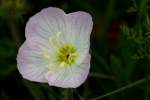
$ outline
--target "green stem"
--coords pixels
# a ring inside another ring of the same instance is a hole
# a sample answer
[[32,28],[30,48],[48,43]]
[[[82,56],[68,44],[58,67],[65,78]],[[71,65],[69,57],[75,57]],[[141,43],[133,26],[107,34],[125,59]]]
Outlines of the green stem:
[[10,28],[12,37],[16,43],[16,45],[18,48],[21,44],[20,31],[18,25],[17,19],[13,18],[12,19],[9,23]]
[[73,89],[68,89],[70,88],[66,89],[65,90],[64,99],[62,100],[72,100],[73,98]]
[[118,89],[111,92],[105,94],[101,96],[99,96],[95,98],[94,98],[90,100],[99,100],[103,98],[107,97],[114,94],[118,93],[127,89],[135,86],[143,83],[150,79],[150,75],[148,78],[145,78],[132,83]]
[[114,80],[116,79],[112,76],[107,75],[100,73],[96,73],[92,72],[88,75],[91,77],[104,79]]
[[79,99],[80,100],[84,100],[84,98],[79,94],[77,89],[74,89],[74,90],[77,95]]

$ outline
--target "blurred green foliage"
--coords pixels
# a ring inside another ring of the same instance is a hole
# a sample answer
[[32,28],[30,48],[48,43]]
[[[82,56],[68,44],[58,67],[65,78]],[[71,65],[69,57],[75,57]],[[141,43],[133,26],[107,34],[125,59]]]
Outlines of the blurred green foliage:
[[[150,100],[150,83],[149,79],[150,73],[150,13],[150,0],[37,0],[0,0],[0,54],[0,100],[92,100],[100,100],[95,97],[109,93],[114,93],[102,99],[104,100]],[[68,13],[70,12],[82,10],[88,12],[92,15],[94,23],[93,31],[91,37],[91,49],[90,51],[92,56],[91,63],[91,70],[88,78],[84,84],[80,87],[76,89],[66,89],[51,87],[47,84],[42,84],[28,81],[23,79],[17,70],[16,59],[18,48],[23,42],[25,40],[24,35],[25,35],[24,28],[25,30],[25,25],[29,18],[40,10],[50,6],[59,7]],[[132,84],[136,81],[143,84]],[[121,88],[129,84],[129,88]],[[111,91],[115,90],[119,89],[117,93]]]

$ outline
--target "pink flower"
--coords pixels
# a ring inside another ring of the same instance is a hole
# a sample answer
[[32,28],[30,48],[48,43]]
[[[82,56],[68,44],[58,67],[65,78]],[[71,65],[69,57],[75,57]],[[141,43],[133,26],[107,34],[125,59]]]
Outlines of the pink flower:
[[90,15],[87,13],[80,11],[72,13],[66,14],[65,12],[58,8],[49,7],[44,9],[43,10],[32,17],[31,17],[26,26],[25,34],[26,38],[26,40],[20,48],[18,54],[17,59],[17,63],[19,71],[24,78],[29,80],[32,81],[44,83],[48,83],[50,86],[54,86],[66,88],[75,88],[80,86],[86,79],[88,75],[90,67],[90,56],[89,52],[90,44],[90,36],[93,25],[92,19]]

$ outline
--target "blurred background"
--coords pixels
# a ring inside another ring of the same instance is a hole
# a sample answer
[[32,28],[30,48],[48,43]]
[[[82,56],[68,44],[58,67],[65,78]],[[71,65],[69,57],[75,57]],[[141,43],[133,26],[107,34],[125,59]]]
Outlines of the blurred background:
[[[0,0],[0,100],[150,100],[150,82],[149,78],[150,74],[150,11],[150,0]],[[85,11],[91,14],[93,18],[94,25],[91,37],[91,47],[90,52],[92,56],[91,63],[91,68],[90,73],[87,80],[83,85],[76,89],[64,89],[55,87],[51,87],[46,84],[42,84],[25,80],[21,76],[17,69],[16,62],[16,57],[18,50],[20,46],[25,40],[25,25],[29,18],[38,12],[42,9],[50,6],[53,7],[58,7],[62,9],[68,13],[76,11]],[[122,89],[117,92],[103,98],[95,98],[97,97],[118,89],[120,88]],[[128,83],[130,88],[121,88],[128,85]]]

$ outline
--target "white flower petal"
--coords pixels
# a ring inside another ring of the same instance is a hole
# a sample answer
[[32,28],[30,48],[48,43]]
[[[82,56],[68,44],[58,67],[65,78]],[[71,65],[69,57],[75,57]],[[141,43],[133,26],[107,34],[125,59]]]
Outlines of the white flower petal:
[[91,58],[89,54],[80,65],[75,65],[71,67],[66,68],[57,70],[55,73],[49,72],[47,73],[46,77],[48,80],[48,82],[50,86],[54,86],[66,88],[76,88],[80,86],[87,78],[89,72],[90,66],[90,58]]
[[[60,8],[48,7],[50,8],[46,8],[41,11],[35,15],[31,17],[26,26],[26,38],[34,37],[35,36],[39,36],[45,39],[47,39],[51,36],[54,36],[56,33],[61,32],[63,34],[66,34],[65,21],[65,17],[66,15],[63,10],[59,9]],[[62,36],[64,35],[60,35]]]
[[[90,40],[90,35],[92,28],[93,24],[91,16],[87,13],[79,11],[74,13],[66,14],[60,9],[58,8],[50,7],[44,9],[32,17],[31,17],[26,26],[26,40],[19,50],[19,52],[17,58],[17,65],[19,70],[21,74],[24,78],[32,81],[41,82],[47,82],[52,86],[62,87],[67,88],[75,88],[81,85],[86,79],[88,75],[90,67],[90,58],[91,58],[89,54]],[[70,67],[66,66],[63,66],[65,68],[61,68],[62,66],[58,65],[57,67],[58,62],[56,62],[56,52],[62,44],[65,45],[65,43],[70,43],[77,50],[76,54],[77,53],[79,58],[76,63],[72,64]],[[63,42],[61,43],[58,42]]]
[[34,50],[36,49],[32,47],[25,42],[24,43],[21,47],[20,46],[19,52],[17,56],[17,64],[19,71],[24,78],[32,81],[41,82],[47,82],[47,81],[44,76],[44,73],[48,72],[47,71],[46,64],[47,66],[47,61],[43,59],[42,54],[41,52]]
[[76,47],[80,49],[80,48],[83,49],[81,48],[85,49],[85,48],[89,49],[90,43],[90,35],[92,30],[93,24],[92,18],[88,13],[80,11],[72,13],[71,13],[67,15],[67,32],[68,34],[66,35],[67,39],[70,43],[70,40]]

